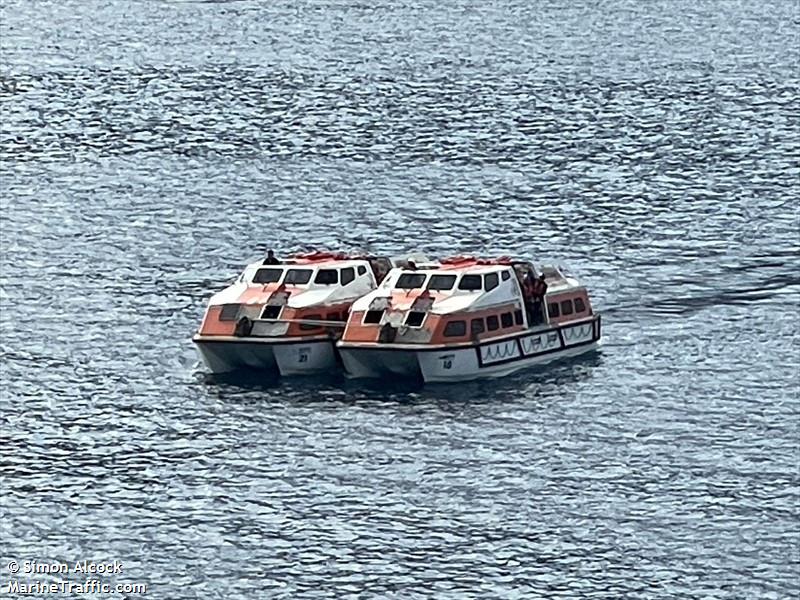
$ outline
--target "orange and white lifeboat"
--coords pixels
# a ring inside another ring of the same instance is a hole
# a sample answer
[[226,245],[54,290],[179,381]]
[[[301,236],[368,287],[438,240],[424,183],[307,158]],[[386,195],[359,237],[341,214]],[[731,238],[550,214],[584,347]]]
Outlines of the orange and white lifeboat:
[[249,264],[234,283],[211,297],[199,330],[193,339],[204,362],[213,373],[221,373],[243,369],[254,369],[278,372],[283,375],[325,372],[337,368],[335,341],[340,337],[352,303],[358,298],[372,291],[392,265],[388,259],[351,257],[343,254],[315,252],[295,256],[278,264],[266,264],[260,261]]
[[[503,376],[523,368],[562,357],[572,356],[595,349],[601,336],[601,317],[593,311],[586,289],[574,278],[555,267],[542,267],[539,271],[529,262],[506,259],[478,259],[470,257],[457,257],[415,270],[396,268],[391,270],[379,287],[353,304],[343,335],[337,346],[347,373],[352,377],[381,377],[387,374],[416,377],[429,382],[451,382]],[[536,278],[544,274],[547,294],[536,303],[524,293],[523,278],[529,271]]]

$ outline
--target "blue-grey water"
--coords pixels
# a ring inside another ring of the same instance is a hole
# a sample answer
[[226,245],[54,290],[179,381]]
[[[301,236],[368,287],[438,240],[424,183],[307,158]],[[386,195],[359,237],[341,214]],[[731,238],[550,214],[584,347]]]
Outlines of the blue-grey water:
[[[383,1],[179,2],[5,0],[0,6],[0,178],[2,260],[0,264],[0,596],[11,578],[8,561],[119,560],[125,572],[102,581],[146,583],[149,597],[162,599],[317,598],[797,598],[800,569],[800,379],[800,5],[795,0],[621,0]],[[604,319],[605,344],[598,354],[492,382],[447,386],[317,380],[217,380],[204,373],[190,341],[209,296],[266,249],[322,248],[520,255],[565,263],[585,280]]]

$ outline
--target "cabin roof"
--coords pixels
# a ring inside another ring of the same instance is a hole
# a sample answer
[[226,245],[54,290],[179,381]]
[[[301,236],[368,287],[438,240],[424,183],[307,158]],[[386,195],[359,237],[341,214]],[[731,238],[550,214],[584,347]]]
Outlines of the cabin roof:
[[487,258],[479,258],[472,256],[455,256],[440,260],[440,270],[470,270],[474,267],[501,266],[512,266],[512,261],[509,257]]
[[312,260],[298,259],[289,258],[291,259],[281,260],[280,264],[263,264],[263,259],[249,264],[248,267],[285,269],[286,268],[315,268],[319,267],[328,268],[337,268],[368,264],[366,259],[352,258],[346,257],[344,258],[316,258]]

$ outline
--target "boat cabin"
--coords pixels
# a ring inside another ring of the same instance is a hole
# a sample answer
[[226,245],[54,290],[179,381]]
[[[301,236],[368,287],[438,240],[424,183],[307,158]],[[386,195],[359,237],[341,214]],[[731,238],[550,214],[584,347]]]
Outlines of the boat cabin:
[[548,323],[560,324],[587,318],[594,315],[586,288],[579,283],[577,279],[566,273],[562,268],[551,266],[542,266],[542,272],[548,285],[545,301],[546,314]]
[[[539,276],[531,263],[503,259],[483,260],[466,257],[459,257],[412,270],[401,268],[392,269],[377,289],[354,303],[342,340],[346,342],[387,342],[417,344],[441,344],[474,342],[526,331],[533,326],[530,300],[526,298],[522,281],[529,270]],[[555,304],[551,312],[546,311],[538,324],[560,323],[592,315],[586,290],[557,269],[547,268],[542,270],[549,285],[545,305]]]
[[[376,272],[391,266],[387,259],[373,258],[352,258],[342,254],[318,253],[297,255],[279,264],[265,264],[261,260],[248,265],[232,285],[212,297],[200,330],[201,335],[244,335],[289,336],[315,335],[329,331],[327,325],[344,324],[352,301],[375,289],[377,283]],[[241,329],[244,321],[247,331]]]

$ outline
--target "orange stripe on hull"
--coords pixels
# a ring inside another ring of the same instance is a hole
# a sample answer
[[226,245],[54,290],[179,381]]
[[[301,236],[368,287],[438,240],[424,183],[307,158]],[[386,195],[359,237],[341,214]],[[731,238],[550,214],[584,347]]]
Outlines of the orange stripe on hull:
[[[422,328],[431,332],[431,339],[426,343],[435,344],[460,343],[472,340],[471,323],[472,319],[483,319],[489,316],[496,315],[500,324],[501,313],[509,312],[513,314],[516,310],[524,310],[515,304],[510,304],[500,307],[494,307],[477,311],[441,315],[429,313],[424,322]],[[347,342],[377,342],[379,338],[381,325],[377,324],[362,324],[365,312],[359,311],[351,314],[343,340]],[[493,331],[486,330],[476,336],[481,341],[518,332],[525,331],[525,326],[514,323],[511,327],[500,327]],[[466,333],[462,336],[444,336],[445,327],[449,321],[465,321]]]
[[[315,320],[329,320],[333,323],[344,323],[352,303],[348,302],[334,305],[305,307],[300,309],[285,307],[280,316],[280,320],[310,319]],[[236,328],[236,321],[219,321],[223,306],[211,306],[207,311],[200,329],[200,335],[219,336],[233,336]],[[318,336],[330,329],[332,333],[342,332],[342,327],[311,326],[298,323],[290,323],[283,337],[299,337]],[[247,303],[248,308],[255,308],[259,315],[265,303]]]

